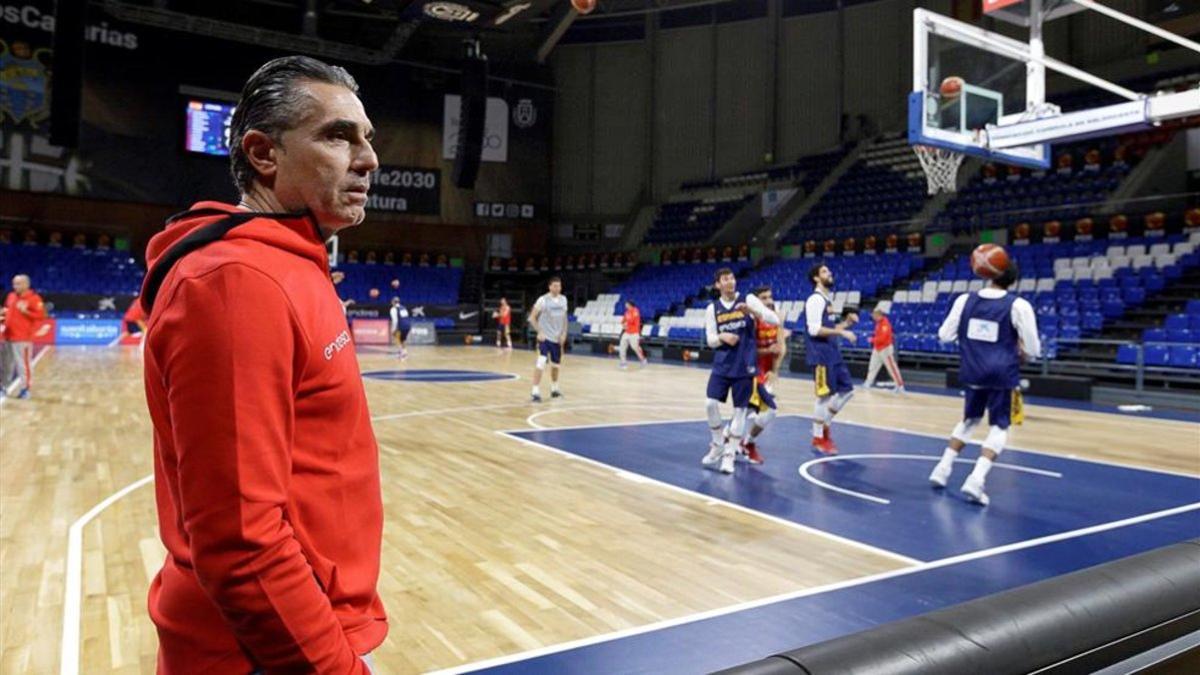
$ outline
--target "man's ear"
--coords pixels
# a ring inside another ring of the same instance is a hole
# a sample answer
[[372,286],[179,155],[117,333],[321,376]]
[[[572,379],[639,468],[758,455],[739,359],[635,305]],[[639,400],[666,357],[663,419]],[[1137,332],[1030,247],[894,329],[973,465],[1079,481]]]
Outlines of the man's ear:
[[252,129],[245,133],[241,142],[243,151],[259,180],[268,185],[272,184],[278,167],[277,160],[278,149],[274,140],[264,132]]

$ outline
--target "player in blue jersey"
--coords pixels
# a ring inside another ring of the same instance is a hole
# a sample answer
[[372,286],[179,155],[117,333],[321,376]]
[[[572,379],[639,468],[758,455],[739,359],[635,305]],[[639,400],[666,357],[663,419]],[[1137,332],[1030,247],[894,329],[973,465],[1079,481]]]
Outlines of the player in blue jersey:
[[990,428],[973,471],[962,484],[961,491],[972,502],[986,506],[990,499],[983,489],[987,474],[1006,443],[1011,419],[1013,392],[1019,385],[1019,368],[1022,360],[1037,358],[1041,350],[1034,310],[1028,301],[1008,291],[1019,277],[1015,261],[1010,261],[1006,270],[979,291],[959,295],[939,330],[939,339],[944,342],[958,341],[960,353],[960,382],[964,388],[965,406],[963,420],[957,424],[941,459],[928,478],[935,488],[944,488],[949,480],[956,459],[987,411]]
[[813,368],[816,401],[814,405],[812,449],[828,456],[836,454],[837,449],[831,438],[831,421],[853,396],[853,386],[849,370],[840,353],[839,340],[844,339],[853,344],[857,338],[849,329],[857,320],[857,314],[849,311],[843,319],[834,310],[832,295],[835,280],[831,270],[820,261],[810,268],[809,277],[815,289],[807,300],[805,306],[805,320],[806,364]]
[[[755,376],[757,372],[757,322],[779,326],[779,317],[753,294],[738,293],[736,277],[731,269],[721,268],[715,274],[715,289],[721,294],[707,308],[705,323],[707,345],[715,351],[713,364],[707,388],[706,412],[712,436],[710,449],[701,462],[705,467],[717,469],[726,474],[733,473],[736,453],[745,432],[748,409],[755,390]],[[731,395],[734,413],[730,426],[728,441],[724,437],[719,405]]]

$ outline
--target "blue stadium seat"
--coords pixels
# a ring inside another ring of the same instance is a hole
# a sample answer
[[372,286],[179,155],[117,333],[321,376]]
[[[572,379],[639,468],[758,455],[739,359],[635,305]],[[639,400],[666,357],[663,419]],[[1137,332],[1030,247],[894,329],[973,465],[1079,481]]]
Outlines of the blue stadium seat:
[[1170,352],[1168,347],[1159,345],[1147,345],[1145,348],[1145,365],[1164,366],[1169,365]]
[[1191,346],[1172,346],[1170,350],[1168,362],[1170,366],[1184,368],[1198,368],[1198,348]]
[[1135,345],[1123,344],[1118,347],[1117,358],[1116,356],[1117,363],[1132,365],[1137,363],[1137,348]]
[[1167,317],[1164,326],[1167,330],[1186,330],[1190,327],[1189,317],[1185,314],[1174,314]]

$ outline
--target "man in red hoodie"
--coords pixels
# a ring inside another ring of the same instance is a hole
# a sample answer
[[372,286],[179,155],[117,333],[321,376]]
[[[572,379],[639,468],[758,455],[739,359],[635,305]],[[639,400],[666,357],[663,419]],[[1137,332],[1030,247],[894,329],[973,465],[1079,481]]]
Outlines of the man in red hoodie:
[[[3,346],[9,349],[20,381],[19,398],[27,399],[31,397],[30,389],[32,382],[32,350],[35,333],[47,316],[42,298],[32,290],[29,276],[20,273],[12,278],[12,291],[7,295],[4,305],[4,336],[7,343]],[[4,373],[0,380],[6,380],[10,373]]]
[[288,57],[268,62],[247,81],[231,124],[231,166],[242,197],[238,206],[205,201],[173,219],[147,246],[148,271],[141,297],[149,315],[145,353],[145,386],[154,432],[156,490],[160,535],[169,554],[149,590],[149,612],[159,634],[159,673],[368,673],[367,655],[385,639],[387,618],[377,590],[383,517],[378,452],[356,357],[339,300],[331,284],[324,241],[338,231],[362,223],[371,172],[378,168],[370,122],[357,95],[357,85],[346,71],[307,57]]

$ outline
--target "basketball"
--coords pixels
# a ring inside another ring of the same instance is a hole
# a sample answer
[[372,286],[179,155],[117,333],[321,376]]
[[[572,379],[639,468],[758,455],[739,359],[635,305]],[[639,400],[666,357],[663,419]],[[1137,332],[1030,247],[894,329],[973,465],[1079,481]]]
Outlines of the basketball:
[[596,0],[571,0],[572,7],[580,14],[588,14],[594,10],[596,5]]
[[954,99],[960,96],[965,82],[963,78],[958,76],[951,76],[944,79],[940,86],[940,94],[945,99]]
[[971,255],[971,266],[974,273],[978,276],[985,279],[994,279],[1001,275],[1009,266],[1009,256],[1001,246],[990,244],[982,244],[975,248]]

